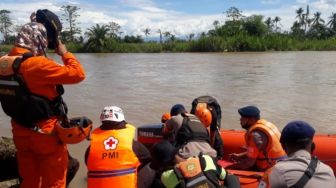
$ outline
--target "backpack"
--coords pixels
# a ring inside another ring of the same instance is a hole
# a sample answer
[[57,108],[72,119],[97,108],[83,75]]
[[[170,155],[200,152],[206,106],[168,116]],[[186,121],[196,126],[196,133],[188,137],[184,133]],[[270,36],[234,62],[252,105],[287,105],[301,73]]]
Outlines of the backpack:
[[210,126],[211,127],[217,126],[219,130],[221,127],[221,118],[222,118],[221,114],[222,114],[220,105],[219,104],[215,98],[211,96],[201,96],[196,98],[195,98],[192,103],[192,105],[191,114],[195,114],[196,108],[199,103],[206,103],[208,107],[209,109],[209,107],[213,109],[211,112],[212,112],[213,119],[215,119],[218,121],[214,121]]
[[[221,108],[219,104],[215,98],[211,96],[201,96],[196,98],[195,98],[192,103],[192,108],[190,114],[195,114],[196,109],[197,105],[201,103],[206,103],[207,107],[211,112],[212,117],[212,121],[210,125],[210,143],[213,148],[217,151],[217,157],[222,158],[224,154],[224,144],[219,133],[219,131],[221,127],[221,121],[222,115]],[[211,108],[212,110],[209,109]]]
[[179,180],[180,180],[180,187],[185,188],[197,188],[201,187],[208,188],[214,188],[219,187],[218,183],[216,184],[208,178],[204,172],[203,171],[204,168],[201,161],[202,159],[204,160],[202,156],[198,158],[194,157],[180,163],[174,167],[174,172]]

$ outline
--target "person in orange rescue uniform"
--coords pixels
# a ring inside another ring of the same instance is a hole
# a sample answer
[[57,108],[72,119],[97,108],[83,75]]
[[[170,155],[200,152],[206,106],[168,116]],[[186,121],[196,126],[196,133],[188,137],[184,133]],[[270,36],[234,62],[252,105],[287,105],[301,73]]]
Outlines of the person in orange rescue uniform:
[[265,171],[273,166],[276,162],[278,160],[285,158],[286,154],[281,145],[280,140],[280,132],[275,125],[263,119],[260,119],[260,110],[255,106],[245,106],[247,107],[240,108],[237,112],[241,115],[240,122],[242,127],[248,131],[245,134],[245,140],[247,149],[246,152],[240,153],[234,153],[230,155],[231,159],[236,163],[229,168],[236,169],[252,169],[260,171]]
[[155,173],[149,166],[151,159],[150,153],[144,145],[134,140],[136,128],[125,121],[125,117],[122,109],[116,106],[106,106],[102,111],[100,118],[102,124],[92,132],[90,145],[85,154],[85,160],[88,171],[88,179],[87,188],[104,188],[108,187],[129,188],[145,188],[150,187],[154,179]]
[[[12,117],[11,121],[13,137],[17,152],[17,157],[19,169],[19,174],[22,179],[20,187],[23,188],[66,188],[66,174],[68,162],[68,153],[66,144],[61,142],[56,135],[56,129],[59,122],[59,118],[55,113],[37,121],[32,124],[20,121]],[[21,56],[27,52],[31,52],[32,56],[22,62],[19,72],[31,94],[31,95],[42,96],[47,101],[55,101],[60,95],[57,89],[57,85],[66,84],[75,84],[80,82],[85,79],[85,73],[83,68],[78,60],[72,53],[68,52],[66,46],[59,40],[56,46],[55,51],[62,59],[64,65],[59,64],[54,60],[46,57],[45,53],[48,45],[47,30],[45,26],[36,22],[32,22],[22,26],[21,30],[17,35],[15,44],[6,57],[1,57],[10,59],[14,56]],[[4,96],[3,105],[6,105],[6,96]],[[31,108],[29,114],[36,109]],[[7,62],[3,58],[0,62]]]

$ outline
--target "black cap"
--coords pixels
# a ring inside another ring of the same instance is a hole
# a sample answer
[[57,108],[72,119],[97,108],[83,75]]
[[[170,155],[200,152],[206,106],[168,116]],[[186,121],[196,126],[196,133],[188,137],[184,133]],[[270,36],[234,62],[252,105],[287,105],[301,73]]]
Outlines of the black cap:
[[175,116],[182,113],[186,113],[185,107],[181,104],[176,104],[171,108],[170,113],[171,116]]
[[40,23],[44,25],[47,31],[48,41],[48,48],[53,49],[57,48],[58,42],[58,36],[62,30],[62,24],[59,19],[57,15],[51,11],[47,9],[38,9],[36,13],[36,22]]
[[282,143],[295,142],[299,140],[306,139],[313,139],[315,132],[314,128],[309,124],[307,122],[301,121],[291,121],[293,122],[289,122],[283,129],[281,134],[280,141]]
[[167,140],[163,140],[163,141],[157,143],[153,145],[152,149],[151,147],[152,162],[151,166],[154,170],[155,169],[160,166],[162,166],[174,160],[175,152],[176,151],[174,146],[168,141]]
[[259,119],[260,117],[260,110],[255,106],[245,106],[247,107],[243,107],[239,109],[238,108],[238,113],[243,117],[253,117]]

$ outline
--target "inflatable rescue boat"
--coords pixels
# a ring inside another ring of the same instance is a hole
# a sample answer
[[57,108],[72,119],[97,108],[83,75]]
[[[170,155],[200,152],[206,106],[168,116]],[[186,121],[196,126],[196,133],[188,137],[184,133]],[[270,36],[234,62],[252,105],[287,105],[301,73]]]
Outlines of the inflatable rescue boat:
[[[318,158],[320,160],[331,167],[336,175],[336,150],[332,150],[330,146],[336,145],[336,134],[315,134],[314,140],[316,147],[314,153]],[[239,130],[223,130],[223,128],[220,132],[221,137],[224,143],[224,159],[227,159],[230,153],[239,153],[244,151],[245,142],[244,139],[244,135],[245,131]],[[163,124],[153,124],[151,125],[146,125],[138,127],[137,136],[138,140],[149,148],[155,143],[163,139],[162,134]],[[229,172],[238,176],[242,188],[257,188],[265,175],[265,172],[261,172],[240,170],[228,170]],[[224,167],[227,165],[227,161],[223,160],[218,163]]]

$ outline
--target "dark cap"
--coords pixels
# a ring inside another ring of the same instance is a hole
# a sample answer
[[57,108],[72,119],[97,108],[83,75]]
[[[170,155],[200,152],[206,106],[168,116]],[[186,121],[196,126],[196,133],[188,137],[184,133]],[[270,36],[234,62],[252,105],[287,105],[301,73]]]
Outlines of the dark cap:
[[282,143],[295,142],[299,140],[306,139],[313,139],[315,132],[314,128],[306,122],[302,121],[291,121],[293,122],[289,122],[283,129],[281,134],[280,141]]
[[170,111],[170,115],[172,116],[175,116],[182,113],[186,113],[185,107],[181,104],[176,104],[173,106],[172,107]]
[[238,108],[238,113],[243,117],[253,117],[259,119],[260,117],[260,110],[255,106],[245,106],[247,107],[243,107],[239,109]]
[[169,142],[167,140],[163,140],[163,141],[157,143],[153,145],[152,149],[151,147],[152,162],[151,167],[155,169],[156,168],[159,166],[162,166],[174,160],[175,153],[175,149],[173,145]]

